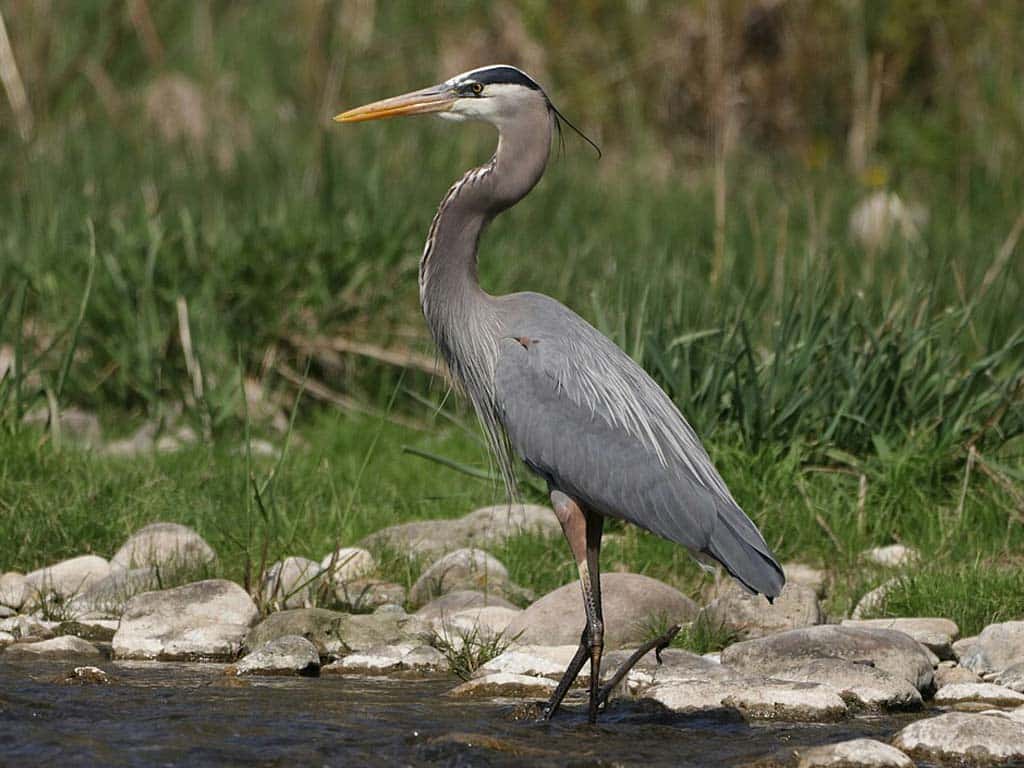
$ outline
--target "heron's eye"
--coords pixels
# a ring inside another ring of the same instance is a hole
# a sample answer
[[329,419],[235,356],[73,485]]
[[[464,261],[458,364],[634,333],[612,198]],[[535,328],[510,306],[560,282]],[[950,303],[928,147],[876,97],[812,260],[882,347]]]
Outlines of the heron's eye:
[[482,94],[484,87],[482,83],[478,82],[473,82],[470,87],[472,93],[478,96]]

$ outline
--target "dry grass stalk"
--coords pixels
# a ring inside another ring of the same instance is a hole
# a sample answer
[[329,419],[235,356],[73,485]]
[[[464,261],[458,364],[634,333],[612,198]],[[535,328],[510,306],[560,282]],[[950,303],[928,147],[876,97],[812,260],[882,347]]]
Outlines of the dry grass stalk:
[[0,79],[3,83],[15,120],[20,137],[25,141],[29,140],[32,133],[34,122],[31,106],[28,101],[22,79],[19,72],[4,20],[2,11],[0,11]]

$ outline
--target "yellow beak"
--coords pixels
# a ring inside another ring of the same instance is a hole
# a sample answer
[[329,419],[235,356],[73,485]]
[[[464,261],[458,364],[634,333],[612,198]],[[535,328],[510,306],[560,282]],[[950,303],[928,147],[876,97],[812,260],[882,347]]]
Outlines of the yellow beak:
[[355,122],[387,118],[404,115],[422,114],[446,111],[450,109],[457,97],[451,90],[444,86],[434,86],[372,103],[346,111],[334,117],[336,122]]

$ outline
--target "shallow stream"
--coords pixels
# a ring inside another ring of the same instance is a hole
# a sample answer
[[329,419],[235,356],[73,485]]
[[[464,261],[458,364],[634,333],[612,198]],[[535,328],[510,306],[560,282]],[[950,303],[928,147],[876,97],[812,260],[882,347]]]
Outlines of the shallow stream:
[[68,685],[60,682],[74,663],[8,662],[0,657],[0,766],[147,766],[170,765],[372,766],[435,765],[458,766],[723,766],[782,763],[795,766],[794,749],[862,736],[887,739],[915,715],[860,717],[829,725],[781,723],[748,724],[739,719],[676,715],[634,703],[616,702],[595,727],[587,724],[581,702],[572,702],[553,723],[517,719],[515,703],[451,699],[445,695],[454,682],[343,677],[234,679],[225,677],[221,665],[100,662],[113,680],[110,685]]

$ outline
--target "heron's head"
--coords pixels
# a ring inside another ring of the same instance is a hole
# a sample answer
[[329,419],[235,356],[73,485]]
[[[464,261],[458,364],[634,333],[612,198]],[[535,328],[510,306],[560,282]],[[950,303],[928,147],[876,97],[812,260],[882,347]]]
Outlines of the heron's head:
[[346,111],[336,116],[335,121],[352,122],[386,118],[404,115],[435,114],[443,118],[457,121],[476,120],[491,123],[500,129],[506,123],[536,110],[543,114],[552,108],[549,100],[538,83],[519,69],[506,65],[495,65],[472,70],[456,76],[436,85]]

